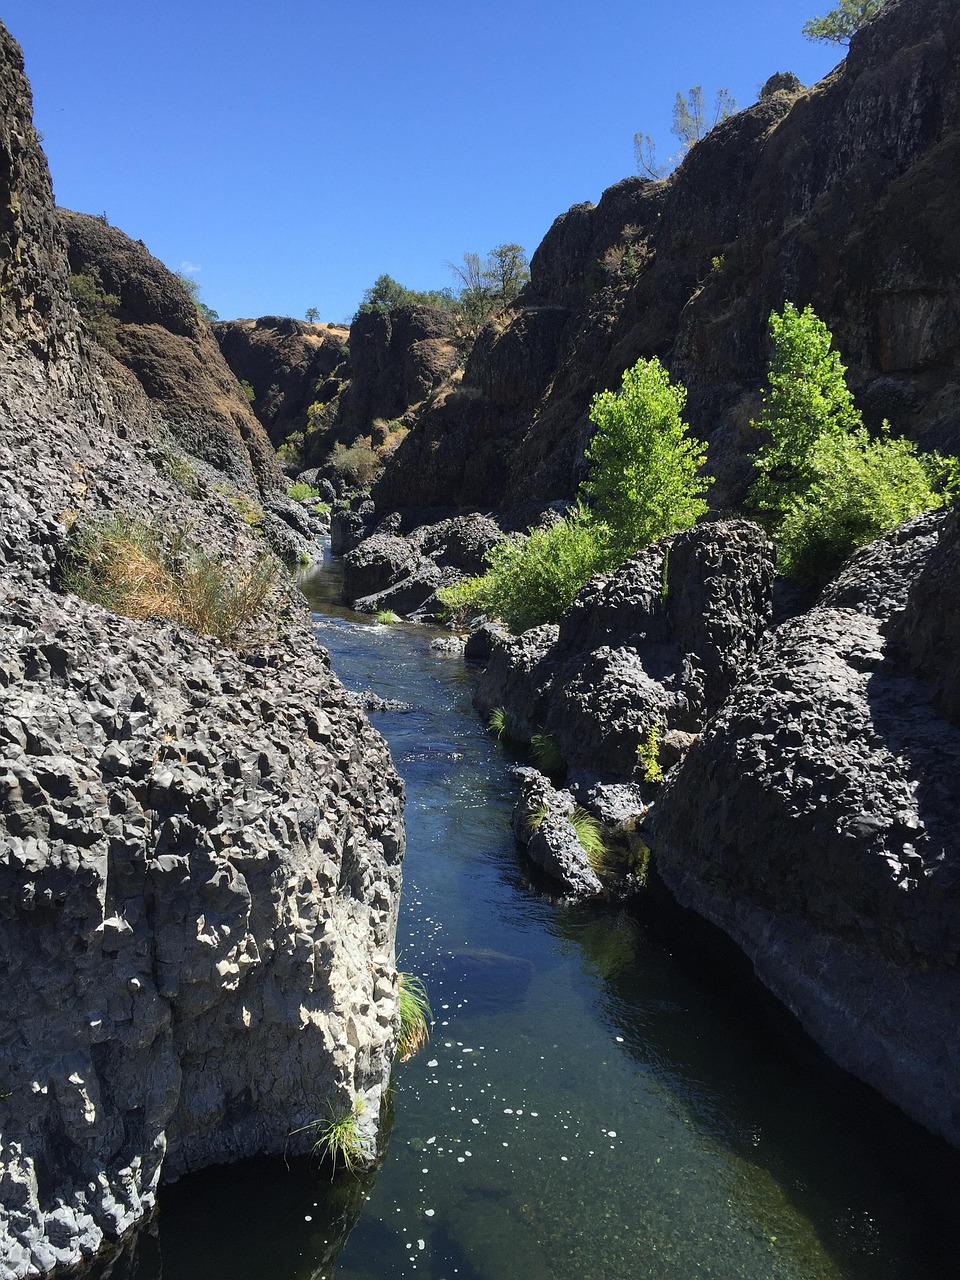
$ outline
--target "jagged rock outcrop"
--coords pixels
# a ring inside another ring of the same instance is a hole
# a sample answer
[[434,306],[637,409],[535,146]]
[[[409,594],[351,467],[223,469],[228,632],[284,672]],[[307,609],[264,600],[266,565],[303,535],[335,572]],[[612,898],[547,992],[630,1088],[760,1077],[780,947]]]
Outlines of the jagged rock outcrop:
[[350,349],[351,381],[340,400],[337,418],[337,437],[345,439],[368,435],[374,419],[397,420],[418,405],[452,373],[459,359],[459,350],[449,333],[449,318],[445,312],[426,306],[403,306],[387,311],[378,310],[360,311],[350,325]]
[[956,819],[960,798],[960,738],[954,698],[957,664],[956,592],[960,586],[960,524],[956,510],[920,517],[854,555],[814,609],[780,626],[755,655],[722,708],[696,741],[655,806],[654,847],[658,869],[679,900],[721,925],[748,954],[758,973],[835,1060],[880,1090],[921,1123],[959,1144],[960,1122],[955,1104],[960,1053],[960,851]]
[[577,807],[570,792],[555,789],[547,777],[532,768],[517,768],[513,771],[520,787],[512,818],[515,839],[535,864],[562,886],[565,893],[573,897],[587,897],[599,893],[602,888],[601,881],[592,867],[570,819]]
[[[280,488],[281,478],[272,447],[238,383],[224,361],[208,325],[180,280],[139,243],[97,217],[60,209],[57,214],[66,241],[71,273],[78,276],[96,275],[105,292],[120,299],[103,340],[109,354],[134,375],[174,439],[186,451],[208,462],[243,487],[267,491]],[[123,376],[105,360],[105,371],[110,382],[123,382]]]
[[464,576],[476,575],[484,571],[486,553],[505,537],[497,523],[488,516],[472,513],[417,527],[406,536],[378,530],[348,551],[344,557],[343,599],[362,611],[388,610],[421,618],[443,611],[435,595],[438,588],[451,585]]
[[211,327],[226,362],[237,379],[248,383],[254,391],[253,409],[274,444],[280,446],[292,433],[307,431],[307,411],[312,403],[328,404],[336,400],[349,376],[349,331],[346,326],[308,323],[285,317],[267,316],[259,318],[216,322]]
[[[122,618],[61,590],[59,574],[69,525],[109,508],[190,524],[205,548],[242,558],[256,551],[250,525],[207,483],[218,475],[198,461],[199,484],[191,498],[168,467],[173,396],[148,397],[129,372],[90,341],[73,305],[47,168],[33,129],[20,49],[0,26],[0,393],[6,410],[0,452],[0,1278],[22,1280],[87,1260],[151,1212],[161,1180],[212,1163],[312,1142],[289,1131],[364,1097],[369,1142],[389,1070],[396,1003],[393,946],[402,853],[401,789],[384,743],[329,671],[298,604],[277,587],[273,640],[237,652],[175,625]],[[251,462],[236,422],[236,458],[227,428],[209,457],[235,461],[231,474],[252,486]],[[139,329],[171,333],[159,314]]]
[[485,714],[498,707],[505,709],[514,736],[527,741],[538,731],[553,735],[568,766],[592,774],[629,780],[638,766],[638,749],[652,730],[698,732],[728,694],[741,668],[758,644],[770,618],[773,575],[772,547],[760,528],[744,520],[703,524],[650,545],[626,562],[614,575],[598,576],[585,585],[556,627],[547,626],[494,641],[490,659],[478,682],[475,701]]
[[756,104],[713,129],[666,181],[629,178],[606,191],[597,205],[579,204],[558,218],[531,259],[531,281],[508,317],[487,328],[474,347],[461,380],[439,391],[401,445],[373,493],[380,509],[447,502],[476,507],[572,495],[582,475],[590,399],[599,389],[619,387],[622,372],[641,356],[658,355],[689,390],[688,419],[710,446],[709,468],[719,477],[710,497],[719,509],[735,505],[749,477],[750,420],[765,373],[767,316],[787,299],[813,306],[833,331],[868,422],[888,417],[896,428],[931,448],[960,452],[960,305],[960,247],[954,230],[960,218],[960,191],[954,177],[960,163],[960,34],[954,0],[893,0],[853,39],[848,57],[830,76],[808,91],[787,75],[772,76]]

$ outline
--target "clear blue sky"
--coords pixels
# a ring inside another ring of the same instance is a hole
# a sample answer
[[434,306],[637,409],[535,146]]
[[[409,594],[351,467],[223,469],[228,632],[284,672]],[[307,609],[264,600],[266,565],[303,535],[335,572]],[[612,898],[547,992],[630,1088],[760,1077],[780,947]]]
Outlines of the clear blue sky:
[[675,93],[701,83],[709,99],[723,85],[745,106],[772,72],[789,69],[811,84],[840,60],[842,49],[806,42],[800,33],[804,20],[832,6],[820,0],[685,0],[488,0],[470,5],[441,0],[152,0],[5,0],[2,19],[22,45],[59,204],[86,212],[101,213],[172,267],[195,275],[205,301],[225,318],[276,313],[300,316],[313,305],[325,320],[342,321],[355,310],[364,289],[383,271],[419,290],[453,284],[445,263],[504,242],[520,242],[531,253],[557,214],[634,172],[632,137],[638,129],[657,138],[662,156],[677,149],[669,129]]

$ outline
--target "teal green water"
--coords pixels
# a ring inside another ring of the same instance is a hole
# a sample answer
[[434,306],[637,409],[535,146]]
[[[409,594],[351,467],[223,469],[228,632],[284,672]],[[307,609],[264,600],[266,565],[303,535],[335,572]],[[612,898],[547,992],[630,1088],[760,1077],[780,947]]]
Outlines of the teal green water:
[[318,637],[346,685],[413,703],[413,712],[374,715],[407,785],[408,849],[399,939],[400,967],[426,978],[436,1018],[432,1041],[416,1059],[397,1067],[385,1155],[378,1174],[330,1183],[318,1170],[266,1160],[206,1172],[164,1192],[158,1219],[126,1266],[140,1278],[272,1280],[615,1280],[950,1280],[958,1269],[960,1160],[821,1057],[715,933],[675,907],[655,883],[636,907],[555,904],[521,865],[508,828],[513,792],[502,751],[483,731],[470,707],[470,673],[460,660],[430,653],[428,634],[417,628],[376,626],[329,605],[336,586],[327,573],[312,583]]

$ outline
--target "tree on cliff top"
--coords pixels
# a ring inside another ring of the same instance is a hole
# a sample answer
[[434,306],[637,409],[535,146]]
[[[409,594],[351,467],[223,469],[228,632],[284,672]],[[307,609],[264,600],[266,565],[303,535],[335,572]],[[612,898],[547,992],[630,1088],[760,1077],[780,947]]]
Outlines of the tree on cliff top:
[[877,15],[884,6],[885,0],[841,0],[838,7],[821,17],[811,19],[803,26],[803,33],[808,39],[819,40],[848,45],[852,36],[869,21]]
[[716,94],[713,111],[708,111],[705,101],[702,86],[693,86],[685,96],[678,91],[674,105],[671,130],[681,141],[681,151],[665,165],[657,163],[655,143],[650,135],[639,133],[634,134],[635,158],[638,172],[656,180],[667,175],[689,150],[718,124],[736,113],[737,102],[726,88],[720,88]]

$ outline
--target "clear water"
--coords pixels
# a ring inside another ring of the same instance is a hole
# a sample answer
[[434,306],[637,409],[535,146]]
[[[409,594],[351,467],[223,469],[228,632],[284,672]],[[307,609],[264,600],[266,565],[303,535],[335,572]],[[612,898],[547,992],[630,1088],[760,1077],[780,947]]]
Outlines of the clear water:
[[408,849],[399,939],[400,967],[426,978],[437,1021],[428,1049],[397,1069],[384,1158],[377,1174],[330,1183],[317,1169],[265,1159],[192,1177],[164,1192],[160,1214],[119,1268],[144,1280],[333,1280],[696,1280],[947,1280],[960,1274],[960,1159],[823,1059],[723,942],[653,885],[636,908],[554,904],[521,865],[507,825],[513,794],[502,750],[483,731],[470,707],[470,673],[459,660],[432,653],[422,628],[378,626],[336,607],[335,564],[307,584],[317,610],[317,634],[347,686],[412,703],[414,712],[375,715],[407,785]]

